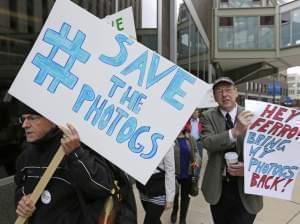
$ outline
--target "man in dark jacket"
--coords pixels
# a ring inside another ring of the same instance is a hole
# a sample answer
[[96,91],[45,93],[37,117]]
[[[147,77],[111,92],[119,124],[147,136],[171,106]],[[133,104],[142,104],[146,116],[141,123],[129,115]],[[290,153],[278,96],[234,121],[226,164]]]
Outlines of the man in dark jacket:
[[[53,123],[30,108],[24,106],[21,117],[22,127],[25,131],[26,142],[23,146],[23,151],[17,160],[15,181],[17,186],[16,191],[16,201],[17,207],[16,211],[18,215],[29,219],[30,224],[41,223],[45,224],[50,223],[62,224],[97,223],[105,202],[110,195],[114,186],[114,179],[111,167],[107,161],[91,150],[80,143],[80,139],[76,130],[72,125],[68,124],[60,129]],[[41,196],[36,205],[30,200],[30,196],[41,177],[60,145],[62,145],[66,155],[58,167]],[[136,223],[134,221],[126,223]]]

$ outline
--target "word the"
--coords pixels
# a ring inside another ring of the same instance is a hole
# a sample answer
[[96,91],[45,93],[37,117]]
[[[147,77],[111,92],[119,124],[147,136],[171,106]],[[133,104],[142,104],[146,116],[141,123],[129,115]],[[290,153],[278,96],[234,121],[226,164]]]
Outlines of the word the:
[[[139,153],[141,157],[145,159],[149,159],[153,157],[157,152],[158,145],[156,141],[164,139],[164,135],[157,133],[151,133],[151,126],[139,126],[136,118],[129,115],[126,111],[119,107],[113,104],[109,104],[107,99],[101,99],[104,98],[100,95],[96,95],[94,91],[90,85],[84,84],[76,101],[72,109],[74,112],[78,113],[85,103],[85,108],[88,107],[88,111],[85,113],[84,120],[87,121],[91,118],[91,124],[100,130],[106,130],[106,135],[111,136],[116,132],[116,142],[120,144],[128,141],[128,147],[131,151],[135,153]],[[149,138],[153,147],[145,153],[145,146],[138,140],[141,138]],[[119,131],[115,130],[119,129]]]

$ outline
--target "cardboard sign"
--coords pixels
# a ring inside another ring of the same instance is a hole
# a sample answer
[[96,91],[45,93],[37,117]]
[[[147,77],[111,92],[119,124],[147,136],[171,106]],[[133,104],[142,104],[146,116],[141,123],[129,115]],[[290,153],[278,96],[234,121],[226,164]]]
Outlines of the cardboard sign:
[[31,51],[8,92],[58,125],[64,125],[68,122],[73,124],[77,129],[83,142],[141,182],[145,183],[171,146],[174,140],[197,105],[208,88],[207,84],[181,68],[122,33],[117,31],[105,22],[97,18],[72,2],[64,0],[57,0]]
[[297,175],[299,171],[300,161],[300,110],[262,102],[250,100],[246,100],[246,109],[255,113],[255,117],[247,132],[244,143],[244,157],[245,191],[246,193],[290,200]]
[[130,37],[136,39],[136,32],[135,27],[133,14],[132,7],[128,7],[128,8],[122,10],[112,15],[107,16],[103,19],[107,21],[106,22],[110,24],[114,27],[119,31],[121,31],[125,33]]
[[205,97],[206,101],[204,102],[200,102],[200,104],[196,107],[199,108],[209,108],[218,106],[218,105],[215,100],[214,98],[212,86],[214,85],[212,84],[207,84],[209,85],[209,89],[208,90],[205,94]]

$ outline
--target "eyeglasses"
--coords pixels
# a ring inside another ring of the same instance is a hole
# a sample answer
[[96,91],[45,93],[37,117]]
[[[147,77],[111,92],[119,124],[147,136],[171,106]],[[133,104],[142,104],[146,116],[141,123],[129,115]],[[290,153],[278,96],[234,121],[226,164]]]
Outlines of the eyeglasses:
[[42,117],[39,115],[30,115],[26,116],[23,116],[19,117],[19,123],[22,125],[25,121],[26,120],[30,122],[33,122],[38,120]]
[[235,90],[234,89],[233,87],[225,87],[221,88],[216,88],[214,91],[214,92],[216,95],[220,95],[224,92],[225,93],[231,93]]

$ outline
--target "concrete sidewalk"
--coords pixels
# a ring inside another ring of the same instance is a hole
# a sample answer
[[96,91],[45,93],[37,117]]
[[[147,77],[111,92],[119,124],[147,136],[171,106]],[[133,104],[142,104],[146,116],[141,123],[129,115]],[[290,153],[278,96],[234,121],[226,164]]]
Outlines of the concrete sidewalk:
[[[300,224],[300,177],[299,177],[294,189],[293,201],[286,201],[278,199],[264,198],[264,207],[262,211],[258,214],[254,224]],[[200,191],[199,197],[191,198],[191,202],[187,220],[187,224],[213,224],[210,213],[209,206],[205,201]],[[138,193],[135,190],[138,208],[138,217],[139,223],[143,223],[144,212],[140,202]],[[162,217],[162,223],[166,224],[170,224],[170,215],[171,211],[167,209],[164,213]],[[204,156],[203,167],[205,167],[207,158],[208,157]]]

